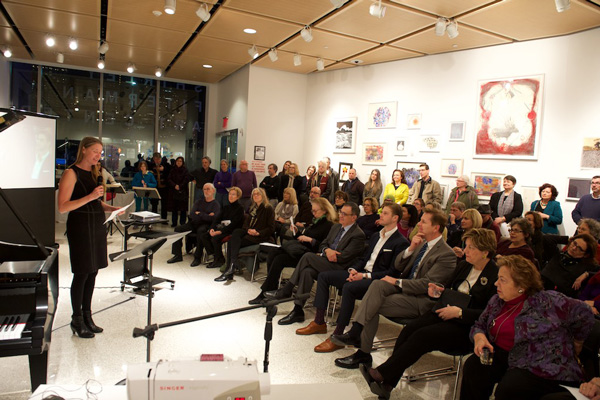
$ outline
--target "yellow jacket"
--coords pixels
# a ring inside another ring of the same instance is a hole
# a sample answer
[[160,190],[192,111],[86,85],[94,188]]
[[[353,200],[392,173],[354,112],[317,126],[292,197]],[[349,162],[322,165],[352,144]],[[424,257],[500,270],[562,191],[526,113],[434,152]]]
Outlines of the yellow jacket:
[[395,199],[395,202],[401,205],[406,203],[408,199],[409,193],[409,187],[405,184],[401,184],[396,190],[392,183],[386,185],[383,198],[384,200],[389,194],[394,195]]

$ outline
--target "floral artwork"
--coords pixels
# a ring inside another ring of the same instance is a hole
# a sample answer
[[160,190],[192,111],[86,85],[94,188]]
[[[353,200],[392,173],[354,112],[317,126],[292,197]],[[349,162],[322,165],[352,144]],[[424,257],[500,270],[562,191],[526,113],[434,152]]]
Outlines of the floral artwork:
[[396,169],[400,170],[404,173],[407,184],[410,189],[420,178],[419,167],[424,162],[407,162],[397,161]]
[[385,155],[385,144],[381,143],[363,143],[363,164],[380,165],[385,165],[384,157]]
[[407,117],[407,129],[420,129],[421,127],[421,114],[409,114]]
[[396,128],[396,121],[397,117],[396,112],[397,106],[397,102],[387,102],[383,103],[373,103],[369,104],[368,115],[369,129]]
[[419,151],[424,152],[440,152],[440,139],[439,135],[428,135],[420,137],[420,146]]
[[475,151],[475,158],[537,159],[537,149],[539,141],[542,99],[543,76],[528,77],[486,81],[479,83],[478,125],[476,130]]
[[353,163],[349,163],[341,162],[339,164],[339,171],[340,183],[346,182],[348,179],[349,170],[353,167]]
[[472,177],[471,181],[476,193],[479,197],[488,198],[493,194],[502,190],[502,182],[504,175],[495,174],[479,173],[472,173]]
[[454,177],[456,178],[462,175],[463,165],[463,159],[441,159],[441,176],[446,177]]
[[357,118],[343,118],[335,121],[335,142],[334,153],[355,153],[355,149],[356,137]]

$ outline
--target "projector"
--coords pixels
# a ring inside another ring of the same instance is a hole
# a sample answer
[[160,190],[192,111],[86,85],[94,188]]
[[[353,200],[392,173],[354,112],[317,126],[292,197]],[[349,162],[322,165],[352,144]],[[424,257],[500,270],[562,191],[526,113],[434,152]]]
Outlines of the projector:
[[162,360],[155,362],[129,365],[127,373],[127,391],[129,400],[194,400],[198,399],[231,400],[261,400],[261,394],[266,395],[270,393],[270,378],[268,373],[259,374],[256,361],[246,359],[241,357],[236,360],[232,360],[220,354],[206,354],[197,359],[173,361]]

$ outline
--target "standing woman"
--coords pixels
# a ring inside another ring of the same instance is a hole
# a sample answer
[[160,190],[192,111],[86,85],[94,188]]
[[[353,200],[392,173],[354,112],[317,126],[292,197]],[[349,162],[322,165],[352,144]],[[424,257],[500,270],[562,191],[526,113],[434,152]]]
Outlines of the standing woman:
[[394,195],[395,201],[397,204],[402,205],[406,203],[408,199],[409,189],[405,179],[404,173],[398,169],[394,169],[392,177],[392,182],[385,186],[384,198],[390,194]]
[[302,177],[299,176],[298,167],[296,163],[291,163],[288,169],[287,174],[282,176],[280,181],[279,194],[278,198],[279,202],[283,201],[283,196],[285,188],[293,188],[296,192],[296,194],[301,192],[302,181]]
[[311,165],[307,168],[306,175],[302,177],[301,182],[301,189],[300,194],[305,194],[303,193],[309,194],[310,190],[312,187],[311,183],[316,172],[316,167],[313,165]]
[[105,192],[103,186],[97,184],[99,172],[96,166],[102,154],[102,143],[99,139],[92,137],[85,137],[80,143],[76,161],[62,176],[59,186],[58,201],[58,209],[60,213],[70,212],[67,219],[67,236],[69,245],[71,269],[73,274],[71,289],[71,301],[73,311],[71,325],[71,330],[82,338],[93,338],[95,333],[99,333],[104,330],[97,326],[92,319],[91,306],[96,277],[99,269],[107,267],[107,231],[103,224],[105,219],[105,211],[111,212],[119,208],[107,205],[100,200]]
[[532,202],[530,210],[538,213],[543,221],[542,233],[547,234],[559,234],[558,227],[562,222],[562,210],[560,204],[556,199],[558,195],[556,187],[548,183],[544,183],[539,189],[540,200]]
[[511,222],[512,219],[521,217],[523,213],[523,204],[521,195],[514,191],[514,187],[516,183],[516,178],[511,175],[507,175],[503,180],[504,191],[492,194],[489,204],[492,211],[492,217],[496,223],[501,229],[502,236],[508,236],[508,228],[507,224]]
[[220,162],[220,169],[215,176],[213,183],[217,191],[216,195],[216,199],[222,208],[229,203],[228,198],[228,190],[232,185],[232,175],[229,171],[229,165],[227,160],[223,159]]
[[175,164],[169,175],[169,183],[171,190],[172,227],[177,226],[178,216],[180,216],[179,220],[181,225],[185,223],[187,214],[189,193],[188,183],[190,182],[190,175],[184,164],[184,158],[180,156],[176,159]]
[[469,176],[463,175],[456,178],[456,187],[452,189],[448,197],[445,212],[448,216],[450,213],[450,209],[453,203],[457,202],[462,202],[465,206],[466,209],[472,208],[476,209],[479,204],[478,196],[474,188],[470,184]]
[[368,197],[372,197],[376,199],[378,203],[381,201],[381,195],[383,191],[383,187],[381,179],[381,174],[379,169],[372,169],[368,182],[365,184],[363,194],[363,199]]

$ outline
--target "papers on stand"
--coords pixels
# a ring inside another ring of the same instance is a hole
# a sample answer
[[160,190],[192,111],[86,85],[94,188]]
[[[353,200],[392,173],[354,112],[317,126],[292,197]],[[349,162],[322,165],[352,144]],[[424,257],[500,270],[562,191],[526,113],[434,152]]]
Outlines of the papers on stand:
[[112,212],[109,217],[108,217],[104,223],[105,224],[115,219],[117,215],[126,210],[130,207],[135,203],[135,200],[133,200],[130,204]]

